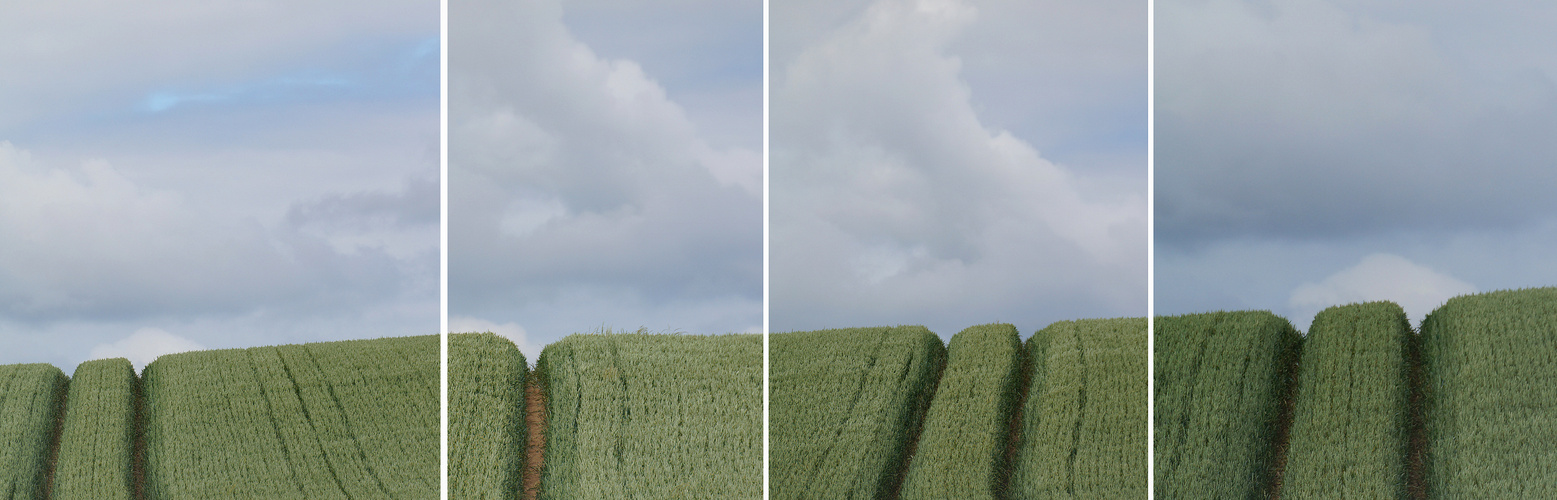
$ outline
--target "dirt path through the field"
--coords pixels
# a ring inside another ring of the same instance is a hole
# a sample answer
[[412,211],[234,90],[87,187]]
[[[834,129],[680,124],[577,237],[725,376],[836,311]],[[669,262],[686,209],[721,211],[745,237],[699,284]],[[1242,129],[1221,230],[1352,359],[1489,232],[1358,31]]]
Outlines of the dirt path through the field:
[[1292,353],[1285,368],[1286,384],[1282,389],[1280,413],[1275,427],[1270,476],[1266,498],[1273,500],[1279,500],[1284,476],[1296,395],[1299,375],[1299,361],[1302,353],[1300,349]]
[[66,383],[61,385],[55,397],[55,405],[56,411],[52,436],[44,476],[44,483],[42,493],[42,498],[47,499],[52,498],[52,491],[58,458],[60,450],[63,425],[65,421],[68,403],[68,393],[71,380],[67,379]]
[[544,464],[545,432],[545,395],[536,376],[532,375],[525,387],[526,396],[525,421],[527,428],[526,458],[521,480],[521,500],[535,500],[539,495],[541,470]]
[[1407,352],[1409,357],[1408,372],[1409,391],[1407,432],[1408,436],[1408,448],[1406,460],[1407,497],[1416,500],[1423,500],[1427,498],[1425,479],[1424,475],[1427,443],[1425,427],[1424,399],[1426,390],[1421,355],[1420,334],[1413,334],[1410,338]]

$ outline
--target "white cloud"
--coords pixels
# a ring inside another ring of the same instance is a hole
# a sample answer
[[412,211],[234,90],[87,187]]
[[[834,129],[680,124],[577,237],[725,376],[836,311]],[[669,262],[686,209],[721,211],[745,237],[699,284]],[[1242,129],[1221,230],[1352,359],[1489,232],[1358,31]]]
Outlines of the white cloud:
[[532,365],[536,362],[544,346],[531,342],[525,329],[514,321],[500,324],[491,321],[467,316],[450,316],[449,321],[450,333],[481,333],[488,332],[496,334],[513,342],[524,355],[527,361]]
[[[162,314],[244,314],[259,310],[293,307],[308,310],[348,304],[354,306],[395,296],[423,261],[432,258],[424,251],[402,261],[377,246],[356,246],[349,254],[336,251],[326,237],[288,227],[267,228],[253,220],[225,220],[211,216],[176,192],[144,188],[105,161],[89,161],[72,168],[59,168],[34,160],[30,154],[0,141],[0,287],[0,315],[25,321],[134,319]],[[343,217],[321,213],[313,219],[323,222]],[[413,246],[426,248],[427,230],[419,229],[422,244]]]
[[127,358],[138,370],[143,368],[158,357],[167,354],[191,351],[204,350],[204,346],[185,338],[155,327],[142,327],[129,336],[115,342],[95,345],[87,357],[91,360],[113,358]]
[[1359,263],[1329,276],[1317,283],[1304,283],[1292,291],[1288,304],[1292,312],[1294,324],[1306,331],[1315,314],[1330,306],[1362,302],[1388,300],[1400,305],[1417,325],[1431,311],[1452,297],[1476,292],[1477,288],[1473,285],[1392,254],[1376,253],[1364,257]]
[[792,61],[773,61],[783,68],[773,94],[772,223],[774,316],[777,330],[891,321],[938,321],[954,329],[989,320],[973,318],[981,314],[1067,319],[1089,315],[1131,315],[1144,313],[1145,255],[1144,184],[1095,198],[1083,196],[1079,175],[1046,159],[1030,144],[1007,131],[987,126],[975,112],[968,85],[960,78],[961,60],[947,53],[946,46],[979,17],[976,8],[953,0],[883,0],[873,3],[856,19],[799,51]]
[[[554,301],[566,293],[629,300],[609,308],[693,302],[722,303],[723,297],[761,297],[762,161],[757,150],[713,145],[663,86],[636,61],[604,57],[575,37],[563,20],[561,4],[550,0],[472,0],[451,11],[449,77],[450,303],[455,313],[488,318],[519,305]],[[671,327],[705,323],[705,318],[686,318]],[[730,331],[746,327],[755,319],[721,327]],[[529,317],[525,324],[550,324],[549,319]]]
[[0,335],[35,341],[4,343],[8,361],[74,363],[92,345],[111,343],[145,325],[155,325],[206,346],[228,347],[429,333],[437,322],[438,0],[241,1],[155,0],[134,5],[100,0],[84,0],[72,5],[0,2],[0,141]]

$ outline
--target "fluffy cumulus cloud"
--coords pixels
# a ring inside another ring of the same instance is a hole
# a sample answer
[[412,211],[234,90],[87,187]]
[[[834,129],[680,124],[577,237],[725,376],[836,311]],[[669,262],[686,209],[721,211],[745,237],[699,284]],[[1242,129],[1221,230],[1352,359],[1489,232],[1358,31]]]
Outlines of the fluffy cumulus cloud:
[[8,110],[0,118],[0,342],[0,362],[50,362],[65,367],[104,353],[143,356],[196,346],[215,348],[432,333],[437,326],[438,214],[438,3],[425,0],[310,2],[284,0],[269,2],[160,0],[138,6],[91,0],[71,5],[6,3],[0,11],[0,108]]
[[126,358],[139,370],[162,355],[206,349],[202,345],[185,338],[155,327],[143,327],[127,337],[111,343],[100,344],[92,348],[88,356],[91,359]]
[[[450,24],[450,208],[449,212],[450,308],[456,314],[531,325],[531,334],[546,339],[589,329],[622,310],[651,310],[656,318],[672,318],[672,327],[695,333],[738,331],[761,321],[762,180],[760,152],[743,146],[716,145],[652,75],[634,60],[601,56],[568,29],[559,3],[547,0],[480,0],[452,5]],[[710,315],[706,303],[736,309]],[[581,310],[567,304],[589,304],[596,309]],[[561,304],[536,310],[531,305]],[[539,314],[519,317],[521,309]],[[576,315],[558,317],[564,309]]]
[[[27,152],[0,141],[0,277],[0,312],[12,319],[47,321],[69,318],[130,319],[169,313],[240,313],[263,305],[317,308],[330,304],[351,306],[396,295],[405,270],[426,266],[437,254],[431,231],[437,221],[412,204],[427,195],[413,181],[410,193],[382,192],[351,193],[294,203],[290,219],[270,226],[255,220],[228,220],[205,215],[199,206],[186,203],[178,192],[140,187],[106,161],[89,161],[77,166],[57,167],[34,161]],[[420,241],[402,249],[417,249],[400,258],[391,255],[389,243],[371,238],[350,245],[351,238],[374,228]],[[369,206],[357,213],[341,209],[365,198]]]
[[1144,166],[1139,169],[1141,184],[1113,191],[1087,190],[1087,177],[1044,158],[1030,142],[980,120],[967,83],[961,78],[961,60],[946,48],[980,18],[977,7],[953,0],[878,0],[854,18],[797,50],[791,60],[777,60],[772,105],[771,208],[772,328],[780,330],[923,322],[944,335],[977,323],[1008,320],[1029,331],[1053,320],[1145,314],[1145,247]]
[[292,217],[271,224],[212,216],[176,191],[143,187],[104,160],[90,161],[77,165],[53,166],[8,143],[0,142],[0,307],[0,316],[35,331],[59,322],[128,322],[170,317],[332,316],[379,308],[395,308],[407,301],[425,302],[424,316],[435,316],[436,272],[436,219],[415,206],[417,199],[426,197],[424,182],[412,181],[405,190],[346,193],[293,203]]
[[524,327],[515,322],[497,323],[483,319],[465,316],[450,316],[449,321],[449,332],[454,333],[493,333],[512,341],[525,356],[526,360],[532,365],[537,361],[543,346],[531,341]]
[[1397,255],[1379,253],[1366,256],[1355,265],[1337,272],[1316,283],[1304,283],[1292,291],[1288,304],[1295,325],[1305,331],[1317,313],[1330,306],[1372,301],[1392,301],[1401,306],[1414,323],[1419,324],[1426,315],[1452,297],[1476,292],[1477,288],[1473,285],[1412,262]]

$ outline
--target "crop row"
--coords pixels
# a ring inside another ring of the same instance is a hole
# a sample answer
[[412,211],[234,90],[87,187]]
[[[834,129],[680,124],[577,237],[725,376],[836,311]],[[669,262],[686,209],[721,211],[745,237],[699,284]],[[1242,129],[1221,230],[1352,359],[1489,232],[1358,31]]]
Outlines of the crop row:
[[1398,304],[1379,302],[1332,307],[1316,315],[1308,336],[1300,338],[1287,322],[1266,312],[1217,313],[1158,318],[1156,329],[1156,496],[1160,498],[1246,498],[1271,494],[1286,498],[1451,498],[1482,497],[1543,498],[1557,495],[1557,416],[1557,339],[1557,288],[1494,292],[1453,298],[1427,316],[1416,335]]
[[[0,498],[103,498],[424,498],[438,491],[438,386],[437,335],[180,353],[157,358],[138,380],[130,363],[122,358],[81,363],[72,379],[50,365],[4,365],[0,374]],[[51,465],[53,484],[47,484]]]
[[631,334],[573,335],[546,347],[538,359],[536,375],[545,391],[547,434],[540,488],[540,498],[747,498],[761,496],[762,445],[761,337],[757,335],[706,336]]
[[87,498],[108,500],[133,498],[136,479],[133,474],[134,442],[138,380],[130,362],[122,358],[84,362],[78,365],[69,383],[66,412],[60,434],[52,494],[58,498]]
[[1032,375],[1023,412],[1021,439],[1011,480],[1012,498],[1138,498],[1146,495],[1147,388],[1146,335],[1148,327],[1144,317],[1058,322],[1040,331],[1027,341]]
[[0,499],[28,499],[42,496],[46,480],[46,464],[49,458],[58,410],[58,402],[66,386],[66,377],[58,368],[45,364],[23,364],[19,365],[0,365]]
[[924,411],[944,360],[946,350],[937,336],[923,327],[879,327],[776,334],[771,337],[770,435],[771,443],[770,498],[872,498],[891,487],[900,470],[912,436]]
[[871,328],[784,333],[772,336],[772,498],[844,498],[848,497],[963,498],[1132,497],[1146,494],[1146,321],[1142,318],[1059,322],[1037,333],[1023,346],[1011,324],[981,325],[962,331],[943,348],[938,337],[921,327]]
[[[543,349],[534,372],[526,373],[524,358],[510,341],[489,334],[459,334],[450,336],[450,460],[451,498],[514,498],[521,493],[547,498],[752,498],[761,496],[762,432],[761,336],[755,335],[717,336],[601,333],[570,336]],[[536,440],[545,442],[542,463],[530,465],[526,450],[525,406],[542,405],[545,422]],[[538,469],[538,479],[524,477],[531,469]],[[527,382],[541,390],[525,391]]]

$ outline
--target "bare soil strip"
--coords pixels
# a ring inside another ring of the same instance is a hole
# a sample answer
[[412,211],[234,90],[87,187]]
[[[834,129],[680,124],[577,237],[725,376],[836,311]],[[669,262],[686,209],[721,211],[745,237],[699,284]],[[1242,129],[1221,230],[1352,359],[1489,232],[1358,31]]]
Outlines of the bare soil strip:
[[72,380],[67,379],[66,383],[59,388],[55,403],[56,413],[50,447],[50,451],[45,472],[42,498],[47,499],[52,498],[52,490],[59,452],[61,444],[61,436],[67,408],[69,387]]
[[525,417],[527,432],[526,456],[521,481],[521,500],[535,500],[539,496],[541,472],[544,462],[546,417],[545,412],[545,394],[538,377],[532,373],[525,385],[526,400]]
[[1412,334],[1409,339],[1407,354],[1409,363],[1408,374],[1409,393],[1407,430],[1408,438],[1406,461],[1406,497],[1417,500],[1425,500],[1427,496],[1425,474],[1425,464],[1427,449],[1427,440],[1425,426],[1424,402],[1426,389],[1421,356],[1421,343],[1420,334]]
[[132,498],[136,500],[146,500],[145,462],[146,446],[144,435],[143,379],[137,375],[132,381],[133,407],[131,449],[131,480],[133,488]]
[[1275,441],[1272,446],[1272,466],[1270,472],[1270,481],[1267,492],[1266,499],[1279,500],[1286,462],[1288,449],[1299,374],[1299,360],[1301,356],[1301,343],[1298,348],[1293,349],[1285,371],[1286,384],[1282,391],[1281,408],[1274,433]]

